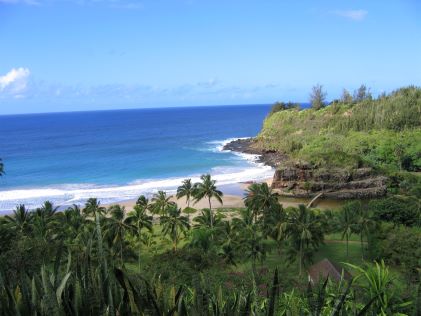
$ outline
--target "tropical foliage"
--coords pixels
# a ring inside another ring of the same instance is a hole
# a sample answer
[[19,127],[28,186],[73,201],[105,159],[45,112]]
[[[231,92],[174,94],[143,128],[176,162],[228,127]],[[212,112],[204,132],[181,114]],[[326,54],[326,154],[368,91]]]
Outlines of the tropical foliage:
[[389,95],[373,99],[369,96],[367,90],[361,89],[351,101],[336,101],[329,105],[318,110],[314,108],[297,111],[296,109],[277,111],[266,118],[263,128],[257,138],[258,144],[261,148],[277,150],[286,153],[293,159],[305,160],[316,165],[329,167],[336,166],[350,168],[363,165],[371,166],[389,172],[394,172],[404,170],[414,171],[421,170],[421,88],[407,87],[393,92]]

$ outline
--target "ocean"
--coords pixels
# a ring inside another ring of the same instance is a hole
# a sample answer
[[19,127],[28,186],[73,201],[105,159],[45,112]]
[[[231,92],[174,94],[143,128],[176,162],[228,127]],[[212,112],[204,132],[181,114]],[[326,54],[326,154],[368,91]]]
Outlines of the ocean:
[[0,212],[10,210],[21,203],[33,209],[48,199],[57,205],[82,204],[88,197],[96,197],[103,203],[112,203],[135,198],[142,194],[149,196],[159,190],[165,190],[172,194],[183,179],[190,178],[196,182],[201,174],[210,173],[220,186],[229,192],[239,182],[264,179],[272,176],[273,169],[256,162],[256,156],[230,152],[222,150],[223,145],[233,139],[255,136],[261,128],[264,119],[270,109],[269,105],[229,106],[146,109],[38,114],[0,116],[0,156],[3,160],[6,174],[0,178]]

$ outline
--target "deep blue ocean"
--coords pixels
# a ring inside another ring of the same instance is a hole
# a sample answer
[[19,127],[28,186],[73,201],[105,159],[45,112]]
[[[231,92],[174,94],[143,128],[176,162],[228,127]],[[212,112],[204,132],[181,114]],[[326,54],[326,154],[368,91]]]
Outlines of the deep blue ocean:
[[6,174],[0,178],[0,210],[9,210],[19,203],[24,203],[30,207],[35,207],[47,199],[58,205],[81,203],[90,197],[97,197],[104,203],[114,202],[134,198],[141,194],[149,195],[161,189],[172,192],[185,177],[192,177],[195,181],[202,173],[209,173],[217,180],[219,185],[229,185],[243,181],[263,179],[272,175],[271,169],[255,162],[255,157],[251,156],[222,151],[222,145],[231,139],[255,136],[261,128],[263,120],[270,110],[270,105],[230,106],[124,110],[16,115],[0,116],[0,155],[5,165]]

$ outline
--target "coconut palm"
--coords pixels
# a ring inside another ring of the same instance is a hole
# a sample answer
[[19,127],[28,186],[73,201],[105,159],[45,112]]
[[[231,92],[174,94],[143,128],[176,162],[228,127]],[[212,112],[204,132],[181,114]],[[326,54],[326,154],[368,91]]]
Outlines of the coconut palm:
[[195,228],[202,228],[204,227],[210,229],[216,228],[221,224],[222,220],[224,217],[224,215],[219,213],[215,214],[212,213],[210,209],[206,208],[204,208],[203,210],[202,208],[200,215],[196,216],[193,221],[197,224],[194,225]]
[[[100,263],[101,267],[100,271],[101,271],[99,283],[105,282],[103,284],[107,285],[108,280],[107,276],[109,272],[108,269],[108,264],[106,259],[104,255],[103,241],[102,236],[101,221],[106,213],[106,209],[100,205],[100,202],[95,198],[89,198],[85,204],[83,211],[84,215],[93,217],[95,222],[97,242]],[[108,303],[111,309],[113,308],[113,297],[111,293],[111,289],[110,286],[107,290]],[[99,294],[102,295],[102,293]]]
[[341,210],[339,214],[338,223],[338,227],[342,233],[341,239],[346,241],[346,255],[348,259],[349,253],[349,240],[352,234],[356,231],[357,227],[357,213],[358,203],[351,202],[344,205]]
[[303,261],[310,252],[315,249],[322,243],[324,238],[322,229],[321,228],[321,224],[317,216],[314,212],[303,205],[299,205],[298,209],[294,208],[289,212],[288,234],[292,243],[293,249],[295,250],[299,260],[299,274],[302,274]]
[[177,188],[177,192],[176,195],[177,199],[184,197],[186,198],[187,208],[191,207],[190,206],[190,201],[193,196],[194,191],[194,187],[191,181],[191,179],[185,179],[184,181],[183,179],[182,185]]
[[46,240],[48,236],[48,232],[54,225],[55,215],[59,207],[55,207],[51,201],[45,201],[43,205],[35,210],[33,217],[33,221],[34,231],[37,236],[42,238]]
[[63,238],[66,238],[72,241],[77,238],[79,234],[84,228],[86,225],[86,220],[82,213],[82,211],[78,205],[74,204],[67,208],[62,214],[61,218],[63,225],[63,230],[62,232]]
[[269,210],[278,204],[279,194],[272,191],[266,182],[260,184],[256,183],[251,184],[246,191],[244,199],[245,205],[252,210],[254,214],[255,224],[259,215]]
[[176,205],[171,205],[167,211],[167,215],[160,216],[160,222],[163,227],[162,233],[169,236],[173,244],[173,252],[177,251],[178,244],[181,238],[181,235],[186,233],[186,232],[190,227],[187,217],[181,215],[181,209]]
[[140,195],[136,202],[136,205],[141,207],[146,210],[147,209],[149,205],[149,201],[144,195]]
[[24,204],[19,204],[21,205],[16,206],[12,216],[6,215],[5,218],[6,222],[10,225],[10,227],[22,234],[27,231],[29,224],[30,226],[31,220],[31,214],[26,208]]
[[125,235],[128,230],[132,228],[132,227],[125,223],[125,207],[118,204],[109,207],[108,212],[110,216],[106,218],[105,231],[105,236],[108,240],[110,246],[115,247],[118,251],[119,256],[120,260],[120,265],[124,266],[123,253],[125,242]]
[[[209,203],[209,208],[211,215],[212,213],[212,208],[211,199],[214,198],[222,204],[223,202],[222,201],[223,193],[217,189],[216,184],[215,186],[216,181],[211,179],[211,177],[209,174],[205,174],[200,177],[202,181],[203,182],[196,183],[194,187],[194,197],[195,203],[196,203],[204,198],[207,198]],[[213,228],[213,217],[212,215],[211,227]]]
[[136,204],[133,209],[133,211],[129,212],[127,217],[124,222],[125,224],[129,225],[137,238],[139,243],[138,258],[138,267],[140,272],[141,258],[141,248],[142,230],[145,228],[150,231],[152,231],[152,216],[147,215],[146,210],[145,203],[141,204]]
[[175,203],[169,200],[172,198],[167,196],[166,192],[162,191],[158,191],[157,193],[153,195],[152,200],[151,207],[150,205],[151,210],[154,214],[165,215],[169,207],[175,204]]
[[367,210],[363,208],[361,203],[360,201],[356,201],[356,217],[355,230],[360,236],[361,251],[362,255],[362,259],[364,259],[364,235],[367,239],[368,237],[370,232],[376,225],[376,221],[372,220],[370,214]]

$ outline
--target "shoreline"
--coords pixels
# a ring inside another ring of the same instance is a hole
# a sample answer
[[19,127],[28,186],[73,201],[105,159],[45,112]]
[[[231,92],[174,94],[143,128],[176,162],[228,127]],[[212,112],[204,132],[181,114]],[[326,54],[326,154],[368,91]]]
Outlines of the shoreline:
[[[250,181],[237,183],[241,189],[242,194],[224,194],[223,199],[222,197],[223,203],[222,205],[216,200],[212,198],[211,202],[214,209],[233,208],[238,208],[245,207],[243,199],[245,191],[249,184],[266,182],[270,186],[273,178],[268,178],[262,181]],[[279,196],[279,202],[284,208],[291,207],[297,207],[301,204],[307,205],[311,198],[298,198]],[[318,203],[314,207],[323,210],[334,209],[340,207],[344,201],[334,200],[327,200],[323,199],[318,201]],[[108,207],[114,205],[119,205],[124,206],[127,212],[132,211],[137,199],[132,199],[114,203],[107,203],[102,206]],[[195,204],[191,202],[190,206],[200,211],[202,209],[208,207],[208,202],[204,199]],[[171,201],[175,202],[181,209],[185,208],[187,204],[184,198],[178,199],[173,195],[168,195],[171,197]]]

